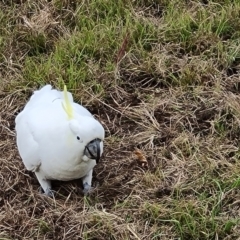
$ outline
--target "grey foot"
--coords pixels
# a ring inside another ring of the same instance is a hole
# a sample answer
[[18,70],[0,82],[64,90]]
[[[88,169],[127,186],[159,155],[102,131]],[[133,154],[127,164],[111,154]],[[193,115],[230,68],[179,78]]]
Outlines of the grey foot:
[[52,198],[54,198],[54,194],[52,190],[50,188],[46,189],[46,190],[44,194],[49,197]]
[[90,194],[93,190],[94,188],[90,186],[86,181],[83,185],[83,193],[85,196]]
[[39,192],[48,197],[53,198],[54,198],[54,194],[52,190],[49,188],[45,189],[47,190],[45,191],[41,188]]

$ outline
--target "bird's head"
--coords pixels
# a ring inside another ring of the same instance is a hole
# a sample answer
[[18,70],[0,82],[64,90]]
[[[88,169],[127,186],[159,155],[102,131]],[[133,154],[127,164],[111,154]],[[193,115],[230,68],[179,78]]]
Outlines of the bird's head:
[[75,147],[77,142],[79,142],[79,148],[78,148],[85,158],[90,159],[94,159],[98,163],[103,152],[103,147],[104,131],[103,127],[97,120],[92,117],[86,116],[79,116],[76,114],[74,114],[74,110],[68,98],[68,95],[66,86],[64,86],[64,100],[63,107],[64,109],[67,114],[69,122],[69,126],[74,138],[75,143]]
[[76,120],[70,120],[69,122],[69,126],[74,137],[76,142],[79,142],[79,149],[80,147],[83,154],[83,156],[85,156],[89,159],[94,159],[98,163],[103,152],[103,148],[104,130],[102,126],[98,121],[91,117],[81,117],[80,119]]

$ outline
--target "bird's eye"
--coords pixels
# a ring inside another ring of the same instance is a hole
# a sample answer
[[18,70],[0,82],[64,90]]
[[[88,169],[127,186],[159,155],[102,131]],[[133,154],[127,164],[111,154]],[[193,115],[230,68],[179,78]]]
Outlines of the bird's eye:
[[80,140],[80,138],[81,137],[77,136],[77,140]]

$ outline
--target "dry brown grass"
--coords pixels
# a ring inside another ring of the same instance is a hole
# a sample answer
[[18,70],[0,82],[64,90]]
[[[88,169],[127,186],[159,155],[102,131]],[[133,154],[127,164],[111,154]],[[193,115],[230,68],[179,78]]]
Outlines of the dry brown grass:
[[[1,58],[0,115],[0,239],[239,239],[240,229],[238,222],[240,213],[239,192],[240,179],[239,146],[240,131],[239,127],[240,111],[239,82],[239,58],[238,37],[240,33],[239,24],[233,21],[240,12],[240,6],[238,2],[221,1],[222,6],[215,1],[193,1],[189,4],[163,1],[135,1],[131,4],[122,0],[116,3],[105,0],[98,3],[61,1],[46,1],[42,0],[37,3],[32,1],[12,2],[8,1],[0,3],[0,29],[4,42],[0,41]],[[84,197],[80,190],[80,181],[62,182],[54,182],[55,199],[50,199],[39,193],[39,185],[34,175],[24,168],[16,147],[14,119],[17,113],[21,110],[34,89],[49,82],[58,88],[62,86],[63,79],[73,92],[75,99],[89,108],[102,123],[106,131],[104,156],[94,171],[93,183],[97,187],[89,197]],[[137,147],[146,158],[147,164],[143,164],[134,152]],[[185,14],[176,20],[180,8]]]

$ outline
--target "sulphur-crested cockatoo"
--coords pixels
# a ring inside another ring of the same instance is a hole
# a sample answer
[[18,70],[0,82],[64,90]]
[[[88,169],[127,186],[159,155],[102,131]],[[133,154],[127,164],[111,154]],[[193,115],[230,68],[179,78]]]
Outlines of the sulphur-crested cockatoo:
[[34,93],[22,111],[18,115],[15,121],[16,125],[17,145],[20,155],[26,168],[31,171],[35,172],[37,178],[45,194],[52,196],[51,185],[51,180],[56,180],[65,181],[82,178],[84,190],[84,193],[88,193],[91,187],[92,179],[92,174],[93,168],[98,162],[103,151],[104,129],[102,125],[97,121],[87,109],[73,101],[72,93],[67,92],[66,85],[63,92],[53,89],[51,85],[47,85]]

